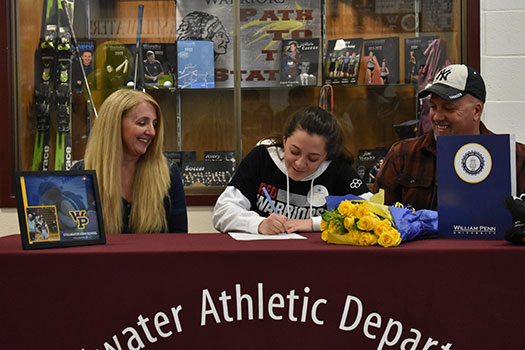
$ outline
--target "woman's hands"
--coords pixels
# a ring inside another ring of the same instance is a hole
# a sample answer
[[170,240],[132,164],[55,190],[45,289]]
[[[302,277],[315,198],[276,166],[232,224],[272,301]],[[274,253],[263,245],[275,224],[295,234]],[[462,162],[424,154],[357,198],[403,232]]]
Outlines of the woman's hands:
[[311,219],[287,219],[286,225],[288,233],[299,232],[313,232],[313,223]]
[[269,235],[283,233],[287,231],[286,226],[286,222],[288,219],[284,216],[273,213],[259,224],[258,231],[260,234]]
[[288,219],[284,216],[273,213],[259,224],[258,230],[259,234],[270,235],[282,233],[305,232],[313,232],[313,223],[311,219]]

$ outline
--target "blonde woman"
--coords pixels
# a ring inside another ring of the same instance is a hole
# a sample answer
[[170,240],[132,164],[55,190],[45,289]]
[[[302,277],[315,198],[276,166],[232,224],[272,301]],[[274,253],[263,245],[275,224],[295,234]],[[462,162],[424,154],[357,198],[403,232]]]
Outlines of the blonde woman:
[[156,233],[163,232],[178,233],[187,232],[187,213],[183,186],[176,165],[168,166],[168,162],[162,153],[163,141],[163,117],[160,107],[150,95],[139,91],[122,89],[111,94],[103,103],[88,140],[84,160],[74,165],[73,169],[96,169],[100,192],[106,233]]

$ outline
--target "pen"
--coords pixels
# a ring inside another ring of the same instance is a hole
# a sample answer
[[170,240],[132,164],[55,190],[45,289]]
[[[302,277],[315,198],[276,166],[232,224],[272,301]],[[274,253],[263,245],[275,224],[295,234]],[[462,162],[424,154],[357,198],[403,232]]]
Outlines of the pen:
[[[278,214],[274,204],[268,192],[264,186],[262,188],[267,200],[271,206],[272,209],[274,213]],[[286,231],[285,229],[285,233],[288,233],[287,229]]]

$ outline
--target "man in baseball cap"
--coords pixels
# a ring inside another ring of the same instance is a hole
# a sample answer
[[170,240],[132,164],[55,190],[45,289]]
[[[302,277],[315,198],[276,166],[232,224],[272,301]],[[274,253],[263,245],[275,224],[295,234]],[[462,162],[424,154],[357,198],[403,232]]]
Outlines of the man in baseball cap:
[[461,135],[487,133],[489,132],[481,122],[481,117],[486,96],[486,91],[484,82],[479,73],[472,68],[465,65],[453,64],[444,68],[436,74],[432,84],[418,94],[419,98],[430,96],[430,116],[434,137],[445,135]]
[[[389,205],[399,202],[406,205],[411,205],[416,209],[430,209],[437,210],[436,163],[436,136],[448,135],[492,134],[481,121],[486,94],[485,84],[480,74],[471,67],[461,64],[453,64],[444,68],[436,74],[432,83],[419,93],[418,98],[430,98],[430,118],[432,125],[432,132],[419,137],[403,140],[392,145],[376,178],[372,192],[376,192],[382,187],[385,192],[385,204]],[[517,142],[516,146],[518,193],[525,193],[525,146]]]

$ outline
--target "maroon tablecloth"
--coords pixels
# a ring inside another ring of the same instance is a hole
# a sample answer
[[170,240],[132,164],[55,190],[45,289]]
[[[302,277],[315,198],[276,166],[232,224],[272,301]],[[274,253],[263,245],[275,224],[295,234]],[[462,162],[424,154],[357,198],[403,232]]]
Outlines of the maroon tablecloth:
[[525,276],[525,248],[513,246],[503,241],[446,240],[436,239],[409,242],[395,248],[338,246],[325,244],[318,234],[307,234],[307,240],[241,242],[220,234],[168,235],[136,235],[109,235],[105,245],[30,251],[22,251],[19,235],[0,238],[0,349],[7,349],[245,349],[325,349],[329,348],[368,349],[522,349],[525,345]]

